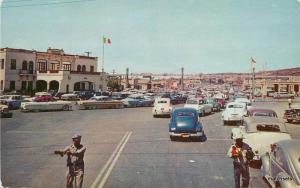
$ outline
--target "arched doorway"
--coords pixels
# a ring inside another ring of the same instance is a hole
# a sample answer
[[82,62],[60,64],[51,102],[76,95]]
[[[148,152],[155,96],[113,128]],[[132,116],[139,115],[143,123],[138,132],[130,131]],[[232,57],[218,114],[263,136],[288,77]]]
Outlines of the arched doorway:
[[76,82],[74,85],[74,91],[93,91],[95,88],[95,84],[93,82],[83,81],[81,82]]
[[44,80],[37,80],[36,85],[36,91],[38,92],[47,91],[47,82]]
[[49,90],[58,91],[59,89],[59,82],[55,80],[53,80],[49,82]]

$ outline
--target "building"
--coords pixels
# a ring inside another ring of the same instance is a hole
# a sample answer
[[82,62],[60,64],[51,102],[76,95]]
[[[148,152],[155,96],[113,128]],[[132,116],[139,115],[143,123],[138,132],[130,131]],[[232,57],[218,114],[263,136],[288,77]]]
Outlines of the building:
[[17,49],[6,48],[2,48],[0,51],[0,93],[3,93],[5,91],[19,91],[23,93],[29,93],[35,89],[36,77],[37,79],[35,64],[36,66],[36,52],[31,50]]
[[98,91],[107,91],[107,74],[103,72],[97,72],[97,57],[93,57],[87,56],[66,54],[62,49],[53,49],[49,48],[46,52],[41,52],[33,50],[29,50],[5,48],[1,50],[1,62],[4,66],[0,73],[1,73],[0,80],[3,80],[3,87],[0,88],[2,92],[11,91],[17,91],[21,92],[30,91],[44,91],[67,92],[91,90]]

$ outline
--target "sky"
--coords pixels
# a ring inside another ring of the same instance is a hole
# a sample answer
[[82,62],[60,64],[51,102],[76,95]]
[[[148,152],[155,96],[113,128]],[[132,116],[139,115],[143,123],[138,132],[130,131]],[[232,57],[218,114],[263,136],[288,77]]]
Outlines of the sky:
[[96,56],[102,61],[102,36],[110,38],[113,44],[104,46],[104,70],[110,72],[124,73],[127,66],[131,72],[138,73],[146,72],[159,73],[180,73],[180,68],[184,67],[187,73],[249,72],[251,67],[250,61],[252,56],[256,61],[256,70],[271,70],[285,68],[300,67],[300,0],[149,0],[2,0],[1,17],[1,47],[32,49],[40,51],[46,51],[48,47],[63,49],[66,53],[80,55],[87,51],[92,52],[91,56]]

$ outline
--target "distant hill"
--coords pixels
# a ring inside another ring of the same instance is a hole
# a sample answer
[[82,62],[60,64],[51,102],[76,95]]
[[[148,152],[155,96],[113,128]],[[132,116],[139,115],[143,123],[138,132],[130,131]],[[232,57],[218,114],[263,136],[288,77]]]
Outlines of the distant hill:
[[258,74],[262,73],[272,76],[297,76],[299,75],[300,77],[300,67],[295,67],[297,68],[292,68],[284,69],[274,70],[262,72],[258,72]]

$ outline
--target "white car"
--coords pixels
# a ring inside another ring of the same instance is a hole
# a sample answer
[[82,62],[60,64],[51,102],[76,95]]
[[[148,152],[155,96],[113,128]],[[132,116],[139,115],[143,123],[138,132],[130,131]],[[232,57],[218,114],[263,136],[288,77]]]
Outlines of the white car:
[[69,94],[65,94],[61,95],[61,100],[74,100],[78,99],[78,95],[74,93],[67,93]]
[[260,168],[261,163],[260,158],[261,156],[270,151],[270,145],[279,141],[291,139],[290,135],[287,131],[285,124],[279,121],[279,119],[275,117],[259,116],[255,116],[251,117],[245,118],[243,125],[238,128],[232,128],[232,136],[235,132],[239,131],[243,134],[244,142],[248,144],[252,149],[255,154],[254,160],[256,160],[256,164],[259,164],[258,168]]
[[236,98],[234,102],[241,103],[245,103],[247,108],[251,107],[252,105],[251,101],[249,99],[245,98]]
[[231,102],[227,104],[225,109],[222,114],[222,119],[225,125],[232,122],[241,122],[243,121],[243,117],[247,114],[246,104],[245,103]]
[[183,106],[186,108],[192,108],[196,109],[200,117],[201,116],[205,116],[203,115],[208,114],[212,112],[213,110],[213,105],[211,104],[207,104],[209,103],[205,100],[207,99],[198,99],[194,98],[196,99],[189,99],[187,100],[185,105]]
[[162,116],[171,116],[171,111],[172,113],[173,108],[172,106],[169,98],[156,98],[154,104],[154,108],[153,106],[152,111],[153,117]]
[[72,106],[71,102],[67,101],[53,101],[51,102],[25,102],[21,104],[21,111],[25,112],[34,111],[32,112],[47,111],[57,111],[61,110],[66,111],[72,110]]

